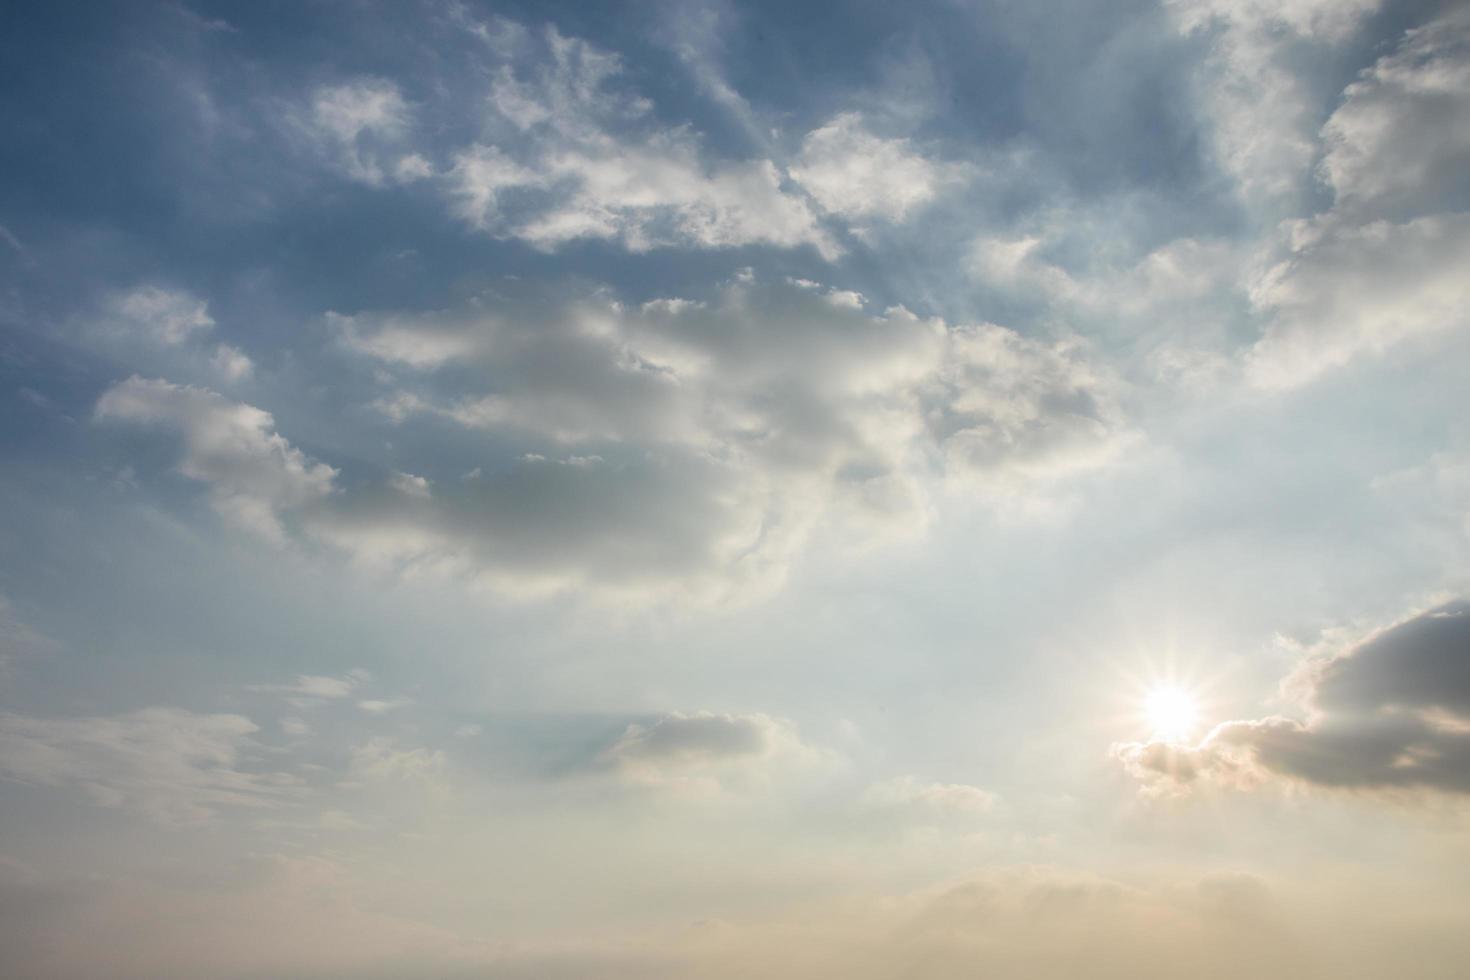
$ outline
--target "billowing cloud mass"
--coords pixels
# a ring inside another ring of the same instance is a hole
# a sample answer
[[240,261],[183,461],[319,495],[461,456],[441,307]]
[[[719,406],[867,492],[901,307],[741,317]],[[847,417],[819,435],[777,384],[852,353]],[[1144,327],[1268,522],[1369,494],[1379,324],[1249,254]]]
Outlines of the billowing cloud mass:
[[177,466],[182,475],[208,484],[211,504],[223,517],[277,541],[285,540],[281,514],[332,493],[335,470],[306,456],[275,432],[272,415],[252,406],[232,402],[207,389],[177,385],[161,380],[146,380],[135,376],[106,391],[96,405],[96,417],[101,421],[160,426],[180,433],[185,451]]
[[1470,253],[1470,201],[1462,177],[1470,161],[1470,143],[1462,136],[1470,104],[1470,15],[1461,8],[1407,34],[1397,49],[1383,56],[1344,92],[1343,102],[1323,127],[1326,150],[1319,170],[1334,192],[1334,206],[1324,214],[1287,225],[1286,241],[1251,291],[1252,303],[1268,318],[1265,335],[1249,354],[1248,367],[1255,382],[1272,387],[1292,386],[1311,380],[1363,354],[1382,352],[1411,338],[1463,328],[1470,294],[1463,271]]
[[658,299],[635,309],[596,296],[527,321],[516,311],[468,310],[456,314],[329,314],[328,322],[348,350],[393,371],[391,386],[374,404],[399,425],[427,423],[524,447],[518,458],[486,474],[475,455],[448,461],[437,474],[389,473],[378,486],[337,487],[335,470],[292,447],[268,413],[207,390],[133,377],[107,391],[96,406],[98,420],[162,426],[183,435],[179,472],[208,484],[211,503],[226,518],[283,542],[288,523],[371,564],[458,568],[513,593],[537,593],[578,584],[628,591],[676,581],[699,590],[775,580],[817,521],[839,518],[860,538],[922,523],[926,481],[947,478],[1009,493],[1107,461],[1128,439],[1117,384],[1074,343],[1043,343],[991,324],[953,328],[898,308],[870,314],[856,295],[801,285],[763,287],[736,281],[711,302]]
[[1291,686],[1302,690],[1309,715],[1305,721],[1276,717],[1255,721],[1233,721],[1219,725],[1197,746],[1131,743],[1114,748],[1126,767],[1147,784],[1178,785],[1205,778],[1247,786],[1273,776],[1326,787],[1372,790],[1424,788],[1458,793],[1470,793],[1470,602],[1458,601],[1418,615],[1385,630],[1339,656],[1306,665]]
[[321,515],[317,533],[372,560],[467,561],[497,577],[516,575],[521,586],[645,582],[689,575],[756,581],[778,572],[815,521],[838,513],[859,537],[920,520],[931,475],[1011,490],[1095,465],[1117,451],[1127,438],[1117,382],[1091,363],[1079,344],[1037,342],[994,324],[957,328],[896,308],[874,315],[853,295],[805,285],[761,285],[736,281],[710,301],[655,300],[635,309],[598,297],[528,318],[513,309],[447,313],[331,315],[328,321],[348,349],[394,370],[393,388],[375,402],[387,418],[495,437],[525,448],[514,465],[462,480],[480,461],[462,458],[443,474],[393,476],[381,494],[349,495]]

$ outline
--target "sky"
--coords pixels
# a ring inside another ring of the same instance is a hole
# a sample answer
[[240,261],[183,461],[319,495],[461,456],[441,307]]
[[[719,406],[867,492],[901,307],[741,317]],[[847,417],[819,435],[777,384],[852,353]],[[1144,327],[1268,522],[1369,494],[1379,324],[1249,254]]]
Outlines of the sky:
[[11,2],[0,15],[0,976],[35,978],[631,980],[1057,978],[1460,978],[1470,946],[1470,7],[1452,0],[1020,0],[568,3],[564,2]]

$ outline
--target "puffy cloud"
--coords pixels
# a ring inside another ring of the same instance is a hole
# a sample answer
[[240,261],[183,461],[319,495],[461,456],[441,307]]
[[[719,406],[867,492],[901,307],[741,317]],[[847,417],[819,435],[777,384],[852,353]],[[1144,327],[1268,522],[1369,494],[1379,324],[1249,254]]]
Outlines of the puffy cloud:
[[1199,81],[1199,97],[1210,132],[1213,152],[1221,168],[1236,181],[1242,199],[1269,212],[1302,192],[1316,154],[1317,100],[1302,69],[1321,48],[1330,48],[1347,40],[1381,0],[1297,0],[1281,4],[1262,0],[1178,0],[1165,5],[1179,30],[1187,34],[1209,31],[1214,40]]
[[72,718],[44,718],[0,713],[0,771],[9,778],[41,785],[82,788],[100,805],[133,810],[167,824],[202,822],[224,807],[271,807],[280,805],[292,792],[297,780],[281,774],[254,772],[242,768],[252,744],[250,736],[259,729],[247,717],[231,714],[200,714],[180,709],[158,707],[115,716]]
[[178,346],[215,327],[215,322],[208,312],[206,303],[185,291],[170,289],[154,285],[142,285],[109,296],[104,305],[101,327],[110,333],[121,334],[125,340],[143,339],[164,346]]
[[1304,383],[1365,353],[1381,352],[1408,339],[1464,326],[1470,293],[1463,270],[1470,259],[1470,205],[1462,175],[1470,156],[1470,143],[1461,135],[1470,116],[1470,18],[1462,9],[1407,33],[1397,48],[1382,57],[1345,91],[1343,102],[1322,130],[1328,148],[1320,169],[1337,194],[1333,208],[1319,217],[1287,224],[1283,253],[1270,261],[1250,292],[1254,306],[1268,317],[1266,332],[1249,354],[1248,372],[1255,383],[1276,388]]
[[1220,724],[1197,746],[1131,742],[1114,748],[1126,768],[1152,788],[1169,790],[1203,779],[1248,787],[1272,776],[1320,786],[1380,790],[1421,788],[1460,793],[1470,792],[1470,602],[1457,601],[1415,616],[1382,631],[1339,656],[1307,664],[1290,685],[1302,691],[1310,714],[1306,721],[1280,717]]
[[252,376],[255,364],[245,352],[232,344],[206,342],[217,326],[206,301],[188,291],[146,283],[109,293],[98,308],[77,322],[77,337],[81,342],[133,363],[155,363],[161,356],[167,364],[194,374],[211,374],[226,383],[238,383]]
[[539,46],[523,35],[520,56],[498,70],[488,99],[494,116],[490,128],[504,133],[498,141],[484,140],[457,152],[447,178],[456,213],[474,226],[549,250],[574,239],[597,238],[617,241],[633,252],[668,246],[716,248],[760,243],[788,248],[807,244],[831,258],[838,250],[802,197],[784,190],[782,172],[770,160],[706,163],[697,140],[684,129],[660,128],[647,123],[648,101],[615,88],[623,69],[618,57],[548,27]]
[[1376,62],[1345,90],[1342,102],[1322,129],[1327,149],[1319,170],[1335,191],[1337,208],[1358,215],[1409,216],[1431,212],[1470,210],[1470,192],[1464,176],[1470,165],[1470,10],[1463,7],[1408,33],[1399,47]]
[[805,188],[825,211],[848,218],[881,217],[898,222],[911,212],[932,200],[944,183],[958,176],[958,168],[934,163],[912,149],[908,139],[883,139],[867,131],[860,113],[844,113],[806,135],[797,161],[790,169],[791,177]]
[[1470,258],[1470,213],[1420,217],[1402,225],[1379,221],[1362,226],[1345,226],[1330,218],[1298,225],[1289,255],[1268,270],[1252,289],[1252,302],[1270,318],[1264,334],[1247,355],[1247,371],[1252,382],[1269,388],[1301,385],[1366,353],[1380,353],[1410,338],[1464,327],[1470,307],[1470,285],[1463,273]]
[[389,180],[408,181],[430,175],[432,168],[423,157],[402,149],[411,121],[411,110],[396,84],[384,79],[362,79],[342,84],[319,86],[312,94],[305,117],[299,122],[332,157],[336,165],[349,179],[372,186],[382,185]]
[[211,390],[133,377],[107,390],[96,405],[95,416],[100,420],[164,426],[182,434],[184,452],[177,469],[185,476],[209,484],[211,505],[224,517],[278,541],[285,539],[281,513],[331,494],[336,470],[310,459],[275,432],[272,415],[252,406],[229,401]]
[[1103,463],[1119,451],[1130,439],[1112,381],[1086,359],[1077,347],[1065,343],[1039,344],[1003,327],[986,325],[956,329],[950,335],[951,352],[938,371],[935,393],[927,400],[926,421],[952,472],[994,483],[1012,483],[1057,476]]
[[224,344],[217,346],[210,363],[215,372],[227,382],[239,382],[247,379],[253,374],[254,365],[251,359],[238,348]]
[[620,737],[603,751],[600,758],[626,780],[641,785],[691,791],[706,794],[753,782],[763,783],[796,770],[807,769],[828,762],[828,755],[803,743],[791,723],[762,714],[672,713],[650,722],[630,724]]
[[390,421],[495,437],[506,458],[486,469],[483,457],[453,460],[452,475],[481,471],[473,480],[391,470],[378,479],[339,489],[334,468],[306,456],[276,432],[270,414],[203,389],[134,377],[107,390],[96,407],[97,419],[167,426],[184,437],[179,472],[208,484],[211,503],[224,516],[280,542],[294,535],[324,542],[369,565],[461,571],[507,593],[527,595],[580,587],[633,597],[673,589],[687,597],[717,598],[777,584],[799,546],[825,521],[856,543],[922,527],[927,509],[925,485],[949,477],[1010,493],[1105,461],[1129,439],[1116,382],[1076,343],[1038,342],[996,325],[952,327],[896,307],[879,314],[867,310],[861,294],[804,283],[759,284],[752,279],[726,284],[709,302],[663,298],[632,309],[604,295],[532,305],[418,314],[330,314],[327,321],[345,349],[374,363],[388,391],[373,402]]

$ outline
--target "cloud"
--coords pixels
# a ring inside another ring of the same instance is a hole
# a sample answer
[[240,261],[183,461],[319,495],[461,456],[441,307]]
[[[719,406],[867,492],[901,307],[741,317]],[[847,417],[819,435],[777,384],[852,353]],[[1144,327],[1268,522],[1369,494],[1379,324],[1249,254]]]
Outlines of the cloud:
[[331,494],[336,471],[307,457],[275,432],[272,415],[252,406],[229,401],[211,390],[133,377],[105,391],[94,410],[97,420],[162,426],[181,433],[184,452],[177,469],[185,476],[208,484],[211,504],[224,518],[278,541],[286,539],[281,513]]
[[360,710],[372,714],[385,714],[411,704],[410,700],[403,698],[393,698],[389,699],[368,699],[359,701],[357,705]]
[[927,485],[949,479],[1007,494],[1035,490],[1112,458],[1131,438],[1120,404],[1120,384],[1077,342],[1040,342],[994,324],[955,327],[896,308],[874,314],[860,294],[804,282],[761,284],[752,277],[724,285],[710,300],[660,299],[633,308],[601,293],[528,305],[473,306],[456,312],[328,314],[327,320],[344,350],[373,364],[386,391],[372,402],[392,424],[493,439],[504,456],[487,468],[484,456],[442,462],[448,475],[394,471],[339,488],[336,470],[291,446],[266,412],[204,389],[133,377],[103,394],[96,418],[162,426],[183,434],[179,472],[208,484],[210,501],[220,514],[275,541],[321,541],[367,566],[465,573],[511,595],[532,595],[579,587],[634,598],[665,592],[711,600],[773,587],[815,528],[829,526],[855,545],[916,531],[927,521]]
[[[856,542],[923,525],[925,482],[946,477],[1008,490],[1061,477],[1108,460],[1128,440],[1116,380],[1095,365],[1081,344],[1037,342],[995,324],[953,328],[898,308],[871,314],[858,294],[801,283],[755,283],[729,283],[710,301],[662,298],[633,309],[602,295],[527,308],[328,316],[344,347],[395,373],[393,389],[373,402],[396,425],[436,423],[526,447],[513,462],[477,476],[409,487],[400,476],[388,480],[395,493],[350,493],[319,512],[314,532],[373,562],[464,563],[522,591],[589,585],[642,589],[661,580],[708,590],[772,580],[819,521],[840,520]],[[471,468],[467,459],[451,468],[455,478]]]
[[207,303],[185,291],[169,289],[154,285],[141,285],[112,295],[104,302],[101,328],[126,340],[142,340],[162,346],[178,346],[214,328],[215,322],[208,312]]
[[1248,355],[1248,373],[1253,382],[1270,388],[1301,385],[1362,355],[1382,352],[1409,339],[1464,327],[1470,294],[1463,271],[1470,258],[1470,200],[1461,177],[1470,158],[1470,144],[1461,134],[1470,118],[1470,17],[1461,9],[1406,34],[1395,50],[1383,56],[1344,92],[1343,101],[1322,129],[1327,148],[1319,170],[1335,191],[1334,207],[1320,216],[1286,225],[1284,244],[1250,291],[1253,304],[1269,318],[1264,335]]
[[161,354],[169,365],[195,373],[208,372],[228,384],[249,380],[255,368],[252,359],[238,347],[225,343],[207,343],[217,326],[206,301],[188,291],[145,283],[107,294],[96,310],[78,322],[78,339],[87,345],[134,363],[154,363]]
[[686,128],[661,128],[649,122],[650,102],[616,87],[624,71],[619,57],[548,27],[536,43],[522,32],[517,56],[497,69],[488,99],[493,115],[489,128],[502,134],[497,140],[482,140],[458,151],[446,178],[455,213],[475,227],[550,250],[572,240],[588,238],[612,240],[637,253],[661,246],[716,248],[761,244],[785,248],[810,245],[829,258],[839,253],[802,196],[784,190],[781,170],[770,160],[706,162],[700,143]]
[[1137,742],[1114,747],[1125,768],[1148,785],[1167,790],[1205,779],[1248,788],[1272,777],[1325,787],[1370,790],[1425,789],[1470,794],[1470,601],[1456,601],[1398,622],[1338,656],[1308,663],[1287,685],[1300,692],[1310,713],[1306,721],[1280,717],[1220,724],[1197,747]]
[[737,788],[762,785],[796,771],[809,770],[829,763],[828,755],[803,743],[792,723],[763,714],[736,714],[671,712],[650,722],[631,723],[617,740],[602,750],[601,761],[630,783],[707,795]]
[[916,807],[946,814],[975,814],[988,812],[994,808],[997,799],[995,794],[972,785],[934,782],[924,782],[911,775],[872,784],[864,794],[864,801],[871,805],[883,807]]
[[386,79],[368,78],[335,85],[323,85],[313,90],[308,107],[299,122],[331,157],[336,167],[351,180],[371,186],[379,186],[391,181],[405,182],[429,176],[433,169],[421,155],[404,150],[412,119],[411,110],[396,84]]
[[1303,69],[1323,50],[1342,45],[1379,5],[1379,0],[1296,0],[1282,4],[1262,0],[1178,0],[1165,5],[1178,30],[1184,34],[1211,33],[1213,43],[1196,86],[1216,162],[1235,181],[1242,201],[1269,214],[1302,195],[1316,154],[1317,99]]
[[34,629],[18,612],[14,603],[4,595],[0,593],[0,690],[7,686],[11,669],[18,660],[54,651],[58,648],[55,641]]
[[1252,303],[1270,317],[1266,331],[1246,357],[1248,377],[1257,385],[1276,388],[1302,385],[1365,354],[1381,353],[1411,338],[1463,328],[1470,304],[1470,286],[1462,272],[1470,260],[1470,213],[1421,217],[1400,225],[1380,221],[1361,226],[1345,226],[1330,218],[1299,225],[1288,255],[1266,273],[1252,290]]
[[1086,357],[1080,346],[1067,343],[1045,344],[1030,340],[1006,328],[989,324],[956,329],[949,334],[950,352],[937,373],[936,384],[926,402],[926,422],[953,473],[995,484],[1009,485],[1058,476],[1100,465],[1115,456],[1131,439],[1117,397],[1116,384]]
[[1462,7],[1407,33],[1397,49],[1381,58],[1343,92],[1343,100],[1322,129],[1326,149],[1319,172],[1335,191],[1337,210],[1360,216],[1414,215],[1446,210],[1470,210],[1470,195],[1463,176],[1470,165],[1470,10]]
[[217,346],[210,363],[215,372],[227,382],[239,382],[247,379],[253,374],[254,365],[251,359],[238,348],[224,344]]
[[417,782],[442,787],[448,761],[443,751],[420,747],[402,748],[394,738],[386,736],[375,736],[353,749],[350,760],[349,775],[352,784],[371,783]]
[[205,821],[224,807],[267,808],[281,805],[294,791],[296,780],[282,774],[254,772],[240,768],[252,746],[250,736],[259,730],[247,717],[231,714],[200,714],[181,709],[156,707],[116,716],[71,718],[43,718],[0,713],[0,774],[23,782],[84,789],[99,805],[131,810],[170,825]]
[[805,136],[798,159],[790,169],[791,177],[808,191],[825,211],[847,218],[881,217],[893,221],[903,221],[909,214],[934,199],[942,185],[959,177],[959,168],[933,163],[912,149],[909,140],[879,138],[866,129],[861,113],[843,113]]

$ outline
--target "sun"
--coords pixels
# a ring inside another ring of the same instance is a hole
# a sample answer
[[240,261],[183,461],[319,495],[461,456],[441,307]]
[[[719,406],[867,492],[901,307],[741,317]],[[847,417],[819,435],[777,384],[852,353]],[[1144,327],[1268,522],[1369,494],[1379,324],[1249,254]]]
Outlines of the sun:
[[1158,686],[1150,690],[1145,697],[1144,712],[1151,730],[1151,738],[1157,741],[1179,742],[1188,740],[1195,730],[1199,716],[1199,708],[1195,697],[1187,691],[1175,686]]

